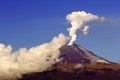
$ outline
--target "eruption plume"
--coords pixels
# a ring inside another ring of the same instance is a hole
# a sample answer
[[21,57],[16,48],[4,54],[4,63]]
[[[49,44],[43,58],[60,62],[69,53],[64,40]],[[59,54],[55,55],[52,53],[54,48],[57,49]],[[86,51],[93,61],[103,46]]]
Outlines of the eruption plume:
[[[59,48],[60,48],[64,45],[65,45],[68,39],[64,34],[59,34],[59,36],[58,37],[54,37],[52,41],[48,43],[44,43],[44,44],[33,47],[27,50],[26,48],[21,48],[17,51],[13,51],[13,48],[11,46],[7,46],[3,44],[0,44],[0,80],[11,80],[19,78],[24,74],[35,72],[41,72],[46,70],[50,67],[57,62],[61,61],[63,59],[59,58],[60,53]],[[88,27],[87,22],[92,21],[103,21],[104,19],[103,17],[99,18],[99,17],[93,14],[84,12],[85,11],[79,11],[77,12],[72,12],[72,13],[67,15],[66,18],[67,20],[71,22],[72,27],[70,28],[69,29],[69,34],[71,38],[71,42],[70,40],[69,45],[72,45],[74,41],[75,41],[77,37],[76,32],[79,30],[83,32],[84,34],[88,34],[89,30],[89,25]]]
[[76,42],[77,35],[76,34],[78,30],[79,30],[85,34],[88,34],[89,30],[89,25],[88,27],[87,22],[92,21],[104,21],[104,17],[99,17],[96,15],[89,13],[84,12],[86,11],[79,11],[77,12],[72,12],[72,13],[67,15],[66,18],[67,20],[71,22],[72,27],[67,29],[69,30],[69,35],[71,38],[71,39],[68,45],[72,45],[74,42],[75,40]]

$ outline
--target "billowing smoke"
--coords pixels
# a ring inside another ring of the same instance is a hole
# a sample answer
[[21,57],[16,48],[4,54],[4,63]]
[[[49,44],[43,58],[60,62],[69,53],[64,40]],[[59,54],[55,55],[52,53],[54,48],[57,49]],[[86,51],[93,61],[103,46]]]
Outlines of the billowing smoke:
[[[45,43],[41,45],[35,47],[29,48],[31,49],[22,48],[17,51],[13,51],[13,48],[11,46],[7,46],[3,44],[0,44],[0,80],[11,80],[19,78],[24,74],[35,72],[39,72],[47,70],[50,67],[57,62],[61,61],[62,59],[59,58],[60,53],[59,50],[60,47],[67,43],[68,37],[64,36],[63,34],[59,34],[59,36],[58,37],[54,37],[52,41],[48,43]],[[71,37],[71,42],[70,40],[69,45],[72,45],[74,41],[75,41],[77,36],[76,33],[79,30],[83,32],[84,34],[88,34],[89,29],[89,25],[88,27],[87,22],[92,21],[102,21],[104,20],[103,16],[102,18],[100,18],[97,16],[90,13],[87,13],[83,11],[79,11],[77,12],[73,12],[70,14],[69,14],[66,16],[67,20],[71,22],[72,26],[73,27],[69,28],[69,33]]]
[[76,12],[72,12],[72,13],[67,15],[66,18],[67,20],[71,22],[72,27],[67,29],[69,30],[69,35],[71,38],[71,39],[68,45],[72,45],[74,42],[75,40],[76,42],[77,35],[76,34],[78,30],[84,33],[84,34],[88,34],[89,30],[89,26],[86,24],[90,21],[104,21],[104,17],[99,17],[96,15],[89,13],[84,12],[86,11],[80,11]]
[[15,52],[13,50],[11,46],[5,46],[4,44],[0,44],[0,80],[11,80],[16,79],[21,77],[23,73],[24,74],[34,72],[40,72],[46,70],[55,63],[60,61],[62,60],[58,58],[60,53],[59,50],[59,48],[65,44],[66,44],[66,42],[68,38],[62,34],[59,34],[59,36],[54,38],[53,39],[51,42],[47,43],[34,47],[31,48],[27,50],[26,48],[22,48]]

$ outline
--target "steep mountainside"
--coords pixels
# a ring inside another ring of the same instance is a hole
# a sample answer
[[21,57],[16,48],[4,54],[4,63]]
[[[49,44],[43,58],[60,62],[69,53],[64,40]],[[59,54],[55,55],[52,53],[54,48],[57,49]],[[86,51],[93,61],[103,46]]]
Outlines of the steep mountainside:
[[42,72],[37,72],[26,74],[24,74],[22,78],[18,80],[120,80],[120,65],[109,61],[103,58],[98,56],[92,52],[87,50],[86,49],[82,47],[77,45],[78,44],[75,44],[71,45],[65,45],[63,46],[59,49],[61,54],[58,56],[63,60],[55,64],[46,71]]
[[62,57],[64,61],[66,61],[70,63],[94,63],[92,64],[97,63],[111,63],[111,62],[94,54],[92,51],[89,51],[82,47],[77,45],[78,44],[74,44],[72,45],[65,45],[60,48],[60,53],[61,51],[60,57]]

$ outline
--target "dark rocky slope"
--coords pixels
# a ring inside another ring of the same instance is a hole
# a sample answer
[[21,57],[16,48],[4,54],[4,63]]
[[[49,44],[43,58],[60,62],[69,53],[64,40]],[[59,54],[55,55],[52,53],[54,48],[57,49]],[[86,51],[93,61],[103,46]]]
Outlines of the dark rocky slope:
[[120,72],[119,65],[114,65],[98,64],[94,65],[86,64],[82,65],[85,67],[80,68],[76,68],[76,69],[71,66],[75,66],[75,64],[69,64],[65,66],[62,66],[66,64],[63,64],[61,65],[57,66],[54,68],[48,71],[42,72],[40,72],[28,74],[23,75],[23,78],[19,80],[120,80]]
[[65,45],[60,48],[60,51],[61,53],[59,57],[60,58],[64,59],[60,62],[55,64],[46,71],[42,72],[37,72],[26,74],[24,74],[22,78],[18,80],[120,80],[120,68],[119,64],[114,63],[107,60],[103,58],[98,56],[92,52],[87,50],[84,48],[75,44],[71,45]]

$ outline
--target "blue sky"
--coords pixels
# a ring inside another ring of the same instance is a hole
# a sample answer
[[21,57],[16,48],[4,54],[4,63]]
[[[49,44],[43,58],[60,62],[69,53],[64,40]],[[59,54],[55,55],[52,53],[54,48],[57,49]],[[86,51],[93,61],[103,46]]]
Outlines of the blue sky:
[[48,42],[55,36],[56,36],[61,32],[68,36],[67,28],[71,27],[70,23],[68,23],[66,19],[65,20],[66,15],[74,11],[81,11],[81,10],[95,14],[106,18],[106,21],[103,23],[89,23],[90,25],[90,34],[87,36],[82,35],[84,34],[78,33],[78,38],[76,42],[76,43],[81,45],[89,50],[93,51],[94,52],[98,55],[110,60],[116,62],[120,61],[120,8],[120,1],[118,0],[111,0],[107,1],[103,0],[57,0],[0,0],[0,43],[3,43],[7,45],[11,45],[13,46],[15,50],[17,50],[22,47],[26,47],[29,48],[43,43]]

